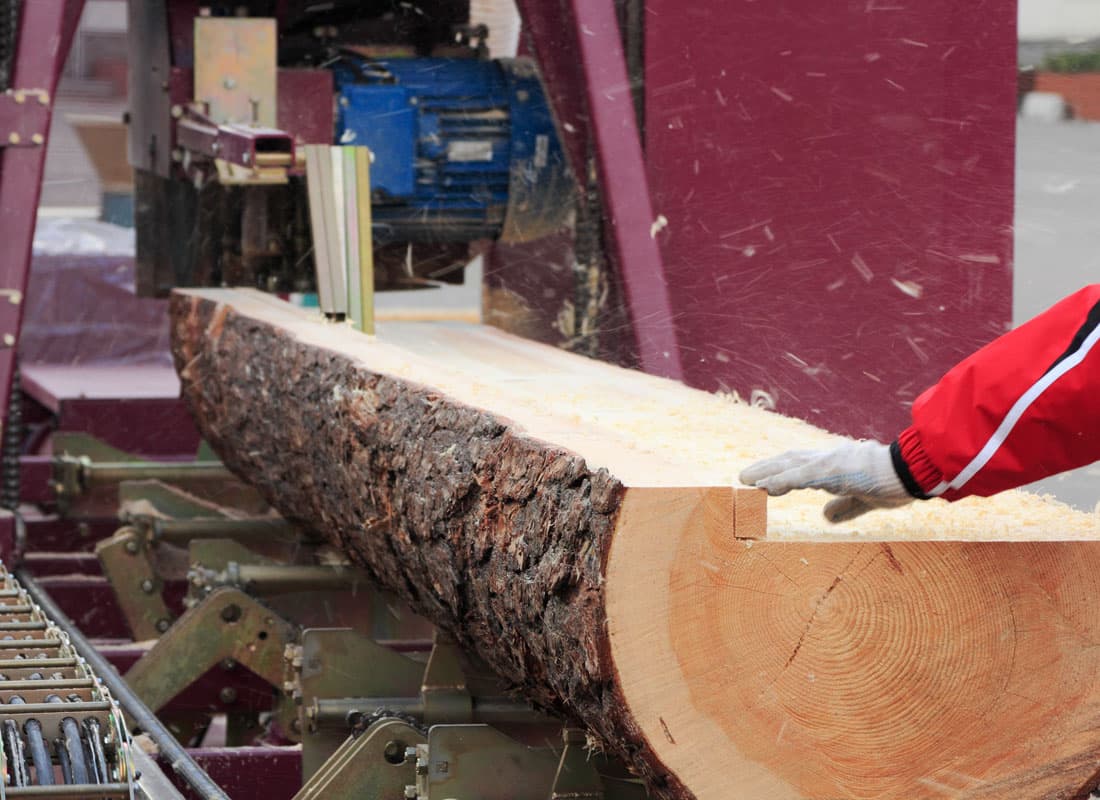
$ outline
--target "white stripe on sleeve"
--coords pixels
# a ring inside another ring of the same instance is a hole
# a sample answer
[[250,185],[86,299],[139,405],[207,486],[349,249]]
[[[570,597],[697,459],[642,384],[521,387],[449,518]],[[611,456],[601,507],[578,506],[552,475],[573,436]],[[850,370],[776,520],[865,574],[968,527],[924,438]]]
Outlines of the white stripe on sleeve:
[[974,477],[992,458],[1004,443],[1018,422],[1031,405],[1054,383],[1061,377],[1080,364],[1100,338],[1100,326],[1097,326],[1084,341],[1080,348],[1059,363],[1029,388],[1014,404],[991,437],[967,466],[949,483],[941,483],[929,494],[934,496],[941,494],[948,489],[960,489]]

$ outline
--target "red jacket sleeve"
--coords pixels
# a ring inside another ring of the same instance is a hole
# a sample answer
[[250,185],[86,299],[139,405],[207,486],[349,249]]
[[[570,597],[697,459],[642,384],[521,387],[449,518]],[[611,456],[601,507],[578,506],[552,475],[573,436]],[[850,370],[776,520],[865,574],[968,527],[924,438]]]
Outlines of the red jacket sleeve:
[[919,497],[940,496],[952,500],[971,495],[986,496],[1100,460],[1100,311],[1100,283],[1077,292],[1025,324],[995,340],[951,369],[938,383],[921,394],[913,404],[912,423],[891,446],[896,470],[910,492]]

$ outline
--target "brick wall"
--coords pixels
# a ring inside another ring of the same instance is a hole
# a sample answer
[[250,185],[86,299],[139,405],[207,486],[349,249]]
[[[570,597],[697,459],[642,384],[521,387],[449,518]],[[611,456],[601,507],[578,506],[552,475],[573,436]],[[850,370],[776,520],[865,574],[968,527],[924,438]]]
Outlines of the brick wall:
[[1035,75],[1034,91],[1049,92],[1061,95],[1072,109],[1075,118],[1087,120],[1100,121],[1100,73],[1063,74],[1038,71]]

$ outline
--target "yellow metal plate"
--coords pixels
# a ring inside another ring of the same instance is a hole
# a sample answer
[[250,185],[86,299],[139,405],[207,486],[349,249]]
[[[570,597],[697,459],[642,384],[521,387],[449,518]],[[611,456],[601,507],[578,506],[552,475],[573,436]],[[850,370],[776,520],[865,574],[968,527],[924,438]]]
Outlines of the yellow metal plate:
[[207,104],[209,116],[217,123],[246,123],[269,127],[276,127],[277,62],[276,53],[277,30],[275,20],[266,18],[195,18],[195,42],[194,99]]

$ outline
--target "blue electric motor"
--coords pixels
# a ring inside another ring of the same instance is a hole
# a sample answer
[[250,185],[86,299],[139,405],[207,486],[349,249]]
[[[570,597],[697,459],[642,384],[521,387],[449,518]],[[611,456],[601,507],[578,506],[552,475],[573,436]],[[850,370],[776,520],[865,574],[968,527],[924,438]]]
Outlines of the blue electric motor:
[[368,145],[374,154],[371,170],[373,227],[376,241],[437,242],[497,238],[515,242],[529,241],[559,229],[572,209],[572,180],[554,125],[553,119],[534,64],[526,59],[488,61],[444,58],[370,59],[348,56],[333,65],[338,102],[336,140],[340,144]]

